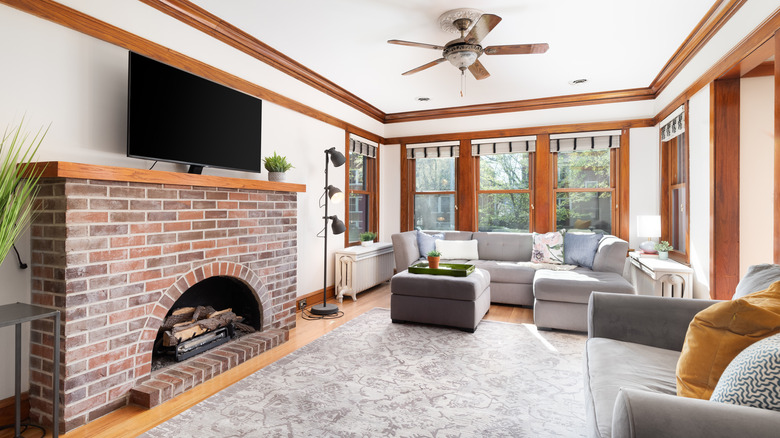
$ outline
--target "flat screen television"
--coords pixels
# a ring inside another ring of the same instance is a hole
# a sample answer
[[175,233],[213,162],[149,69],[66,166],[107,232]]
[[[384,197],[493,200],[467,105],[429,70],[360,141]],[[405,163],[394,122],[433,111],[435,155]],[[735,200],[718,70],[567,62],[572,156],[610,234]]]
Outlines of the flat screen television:
[[199,173],[204,166],[254,172],[260,172],[262,167],[261,146],[261,118],[262,100],[135,53],[129,53],[127,155],[131,157],[187,164],[191,165],[189,173]]

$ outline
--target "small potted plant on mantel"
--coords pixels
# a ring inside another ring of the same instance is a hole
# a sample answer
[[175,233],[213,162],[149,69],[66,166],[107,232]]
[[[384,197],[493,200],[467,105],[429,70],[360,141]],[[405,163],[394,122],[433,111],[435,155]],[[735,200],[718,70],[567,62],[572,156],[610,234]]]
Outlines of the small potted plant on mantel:
[[438,269],[439,267],[440,260],[441,254],[440,252],[436,250],[432,250],[427,253],[427,257],[429,264],[429,268],[434,269]]
[[275,151],[272,156],[263,158],[265,169],[269,172],[268,181],[281,182],[285,180],[285,172],[286,172],[295,166],[288,162],[285,156],[277,155]]
[[657,251],[658,251],[658,255],[660,260],[664,260],[668,259],[668,252],[674,249],[672,245],[670,245],[668,241],[661,241],[661,242],[655,245],[656,252]]
[[371,246],[374,242],[375,237],[376,239],[376,233],[369,231],[362,233],[360,235],[361,246]]

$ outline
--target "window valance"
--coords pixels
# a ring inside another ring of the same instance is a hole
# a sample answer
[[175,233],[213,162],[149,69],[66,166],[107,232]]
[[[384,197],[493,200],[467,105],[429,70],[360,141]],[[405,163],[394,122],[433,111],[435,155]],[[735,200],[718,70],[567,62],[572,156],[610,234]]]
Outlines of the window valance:
[[458,157],[460,141],[447,141],[445,142],[434,142],[430,143],[408,144],[406,146],[408,159],[425,158],[439,158]]
[[378,144],[353,134],[350,134],[350,153],[354,153],[372,158],[376,158],[376,153]]
[[556,134],[550,136],[550,151],[553,153],[592,150],[601,150],[619,148],[621,130],[615,130],[613,131],[606,131],[578,133]]
[[660,130],[661,134],[661,141],[664,142],[668,141],[684,133],[685,131],[685,124],[684,117],[685,109],[683,104],[675,110],[661,122],[661,126]]
[[535,152],[536,146],[536,136],[525,136],[523,137],[512,137],[485,139],[476,139],[471,141],[471,152],[472,156],[499,154]]

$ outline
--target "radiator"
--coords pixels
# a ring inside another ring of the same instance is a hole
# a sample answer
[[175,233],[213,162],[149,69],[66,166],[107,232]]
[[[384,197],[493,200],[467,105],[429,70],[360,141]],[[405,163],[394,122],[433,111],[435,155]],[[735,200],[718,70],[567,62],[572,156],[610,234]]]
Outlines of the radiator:
[[394,261],[392,243],[375,243],[370,246],[361,246],[351,247],[335,253],[335,281],[336,295],[340,303],[345,295],[351,296],[355,302],[357,294],[383,282],[387,281],[392,277],[394,269]]

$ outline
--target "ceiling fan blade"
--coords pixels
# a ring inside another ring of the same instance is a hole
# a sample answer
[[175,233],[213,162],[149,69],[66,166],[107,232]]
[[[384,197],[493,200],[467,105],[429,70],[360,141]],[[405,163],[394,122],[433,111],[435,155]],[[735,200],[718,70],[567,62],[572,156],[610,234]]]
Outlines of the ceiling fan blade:
[[430,44],[413,42],[394,39],[386,41],[391,44],[408,46],[415,47],[426,48],[438,50],[442,50],[445,48],[442,46]]
[[499,16],[491,14],[483,14],[474,25],[469,33],[465,36],[465,40],[470,44],[477,44],[502,20]]
[[486,70],[479,60],[477,60],[468,68],[475,78],[475,79],[479,80],[484,79],[490,76],[489,72]]
[[440,58],[435,60],[416,68],[403,73],[401,74],[404,75],[410,75],[434,66],[447,60],[444,58]]
[[549,49],[549,45],[546,43],[541,43],[537,44],[529,44],[507,45],[489,46],[484,49],[484,53],[488,55],[504,55],[527,54],[539,54],[544,53]]

